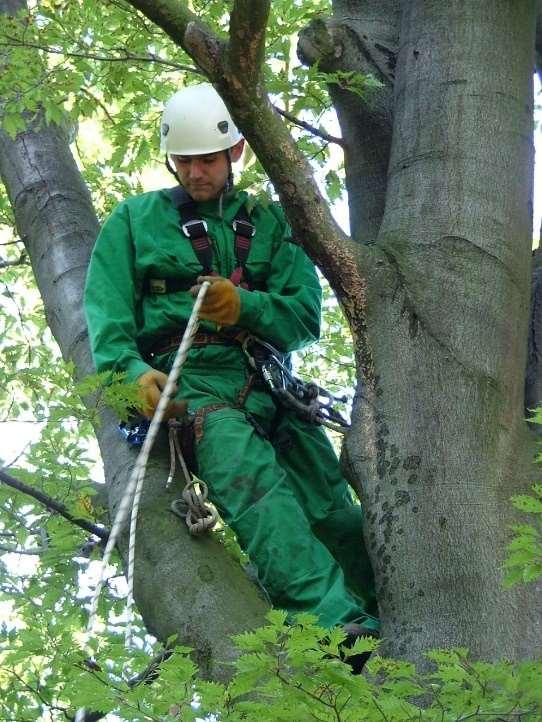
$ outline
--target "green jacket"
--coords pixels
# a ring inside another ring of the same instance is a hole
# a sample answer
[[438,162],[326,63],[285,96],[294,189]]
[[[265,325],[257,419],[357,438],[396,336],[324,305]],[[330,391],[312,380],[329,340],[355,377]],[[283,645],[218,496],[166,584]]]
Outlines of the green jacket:
[[[170,190],[166,189],[132,197],[119,204],[103,226],[95,245],[90,263],[85,290],[85,308],[96,371],[113,370],[126,372],[128,381],[132,381],[151,368],[144,357],[158,337],[176,332],[188,319],[193,306],[193,299],[187,291],[164,294],[147,294],[142,289],[146,278],[177,277],[181,279],[195,279],[202,270],[188,238],[184,236],[179,227],[179,214],[171,199]],[[278,204],[264,205],[256,203],[249,213],[256,229],[246,266],[252,280],[265,283],[265,291],[240,289],[241,309],[238,326],[269,342],[284,352],[298,349],[317,339],[319,334],[321,289],[313,264],[300,247],[290,242],[290,231]],[[228,278],[236,266],[232,222],[240,206],[250,199],[244,191],[225,196],[220,216],[218,200],[197,204],[202,219],[206,221],[213,246],[213,271]],[[201,348],[191,351],[191,361],[216,359],[218,349]],[[227,361],[228,354],[239,357],[239,349],[221,347],[221,356]],[[202,321],[201,330],[216,330],[214,324]]]

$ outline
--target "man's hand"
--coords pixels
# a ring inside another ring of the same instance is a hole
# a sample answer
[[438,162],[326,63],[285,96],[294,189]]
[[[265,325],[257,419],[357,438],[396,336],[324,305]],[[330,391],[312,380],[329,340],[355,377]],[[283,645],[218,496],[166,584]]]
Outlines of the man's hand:
[[[151,369],[140,376],[136,381],[140,388],[141,405],[140,410],[142,414],[151,420],[157,407],[161,393],[165,386],[168,378],[166,374],[155,369]],[[166,408],[164,419],[165,420],[186,414],[187,402],[183,401],[171,401]],[[174,393],[177,389],[175,386]]]
[[241,302],[238,290],[231,281],[219,276],[200,276],[197,280],[197,284],[190,289],[190,293],[195,297],[198,293],[202,284],[206,281],[211,284],[207,291],[202,304],[199,315],[201,319],[213,321],[222,326],[228,326],[235,325],[239,319]]

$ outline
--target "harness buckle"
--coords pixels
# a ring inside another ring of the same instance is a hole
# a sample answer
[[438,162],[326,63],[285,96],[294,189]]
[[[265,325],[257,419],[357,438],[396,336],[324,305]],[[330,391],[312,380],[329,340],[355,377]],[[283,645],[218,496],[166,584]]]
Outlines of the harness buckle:
[[[208,235],[208,227],[206,221],[199,219],[192,219],[182,224],[181,228],[184,234],[189,238],[198,238],[203,236]],[[201,225],[203,231],[196,230],[195,226],[199,226],[197,225]],[[190,229],[193,229],[191,233]]]
[[156,294],[167,294],[167,282],[165,279],[161,279],[149,278],[149,289],[151,293]]
[[255,226],[252,224],[250,222],[238,219],[234,219],[232,223],[232,227],[235,233],[243,236],[247,238],[251,238],[255,235],[256,231]]

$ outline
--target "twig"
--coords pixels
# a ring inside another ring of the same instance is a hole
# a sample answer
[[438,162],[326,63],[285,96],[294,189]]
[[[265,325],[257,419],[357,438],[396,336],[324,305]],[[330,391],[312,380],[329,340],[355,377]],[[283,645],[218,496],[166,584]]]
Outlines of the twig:
[[4,268],[22,265],[30,265],[27,256],[25,252],[20,255],[19,259],[10,261],[6,260],[0,259],[0,269],[4,269]]
[[12,675],[20,682],[22,686],[32,694],[34,694],[40,701],[44,705],[50,710],[63,712],[64,713],[66,712],[66,708],[53,704],[46,699],[42,694],[40,690],[33,687],[26,682],[15,670],[8,668],[4,667],[0,667],[0,670]]
[[[481,712],[479,709],[474,712],[462,716],[457,718],[455,722],[464,722],[467,720],[477,717],[490,716],[494,716],[501,713],[491,712]],[[530,710],[524,710],[522,711],[518,711],[516,712],[512,711],[504,713],[507,718],[516,717],[520,720],[522,716],[531,712]],[[500,717],[496,719],[501,719],[505,722],[505,718]]]
[[169,649],[163,649],[153,658],[144,670],[135,676],[129,679],[127,683],[130,688],[137,686],[142,683],[149,684],[156,680],[159,675],[161,663],[166,660],[173,654],[173,650]]
[[16,547],[11,547],[0,544],[0,550],[1,552],[33,556],[39,556],[46,550],[40,547],[33,549],[25,550],[27,549],[19,549]]
[[[24,447],[17,455],[17,456],[3,467],[7,469],[15,465],[19,460],[25,453],[29,446],[30,446],[31,442],[29,441]],[[3,419],[1,422],[0,423],[3,423]]]
[[102,110],[109,121],[113,124],[115,124],[114,118],[112,117],[104,103],[103,103],[93,94],[85,87],[81,87],[81,91],[97,104]]
[[273,104],[273,107],[277,113],[294,124],[306,130],[315,136],[319,137],[329,143],[334,143],[344,148],[346,144],[342,138],[329,134],[302,120],[285,110]]
[[72,57],[95,60],[103,62],[124,62],[128,60],[136,62],[154,63],[163,65],[172,69],[191,73],[202,74],[198,68],[166,60],[153,53],[146,55],[138,55],[131,53],[127,50],[123,49],[122,54],[117,56],[101,55],[94,53],[67,51],[36,43],[21,41],[8,35],[4,35],[11,42],[0,42],[0,47],[21,47],[38,49],[49,54],[54,54],[61,55],[65,57]]
[[388,718],[384,712],[378,704],[376,700],[376,699],[373,698],[372,701],[375,706],[385,721],[385,722],[389,722]]
[[34,498],[51,511],[55,511],[73,524],[99,537],[104,541],[108,539],[109,535],[108,530],[84,519],[73,516],[65,506],[42,492],[16,479],[7,473],[2,469],[0,469],[0,481],[17,490]]

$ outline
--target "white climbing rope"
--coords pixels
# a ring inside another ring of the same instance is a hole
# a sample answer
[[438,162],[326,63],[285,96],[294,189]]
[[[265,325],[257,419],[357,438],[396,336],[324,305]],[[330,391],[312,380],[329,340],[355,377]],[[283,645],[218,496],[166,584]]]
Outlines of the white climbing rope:
[[[143,444],[120,502],[103,555],[98,579],[91,603],[86,633],[88,638],[92,635],[96,621],[98,601],[105,581],[106,569],[131,505],[131,512],[128,563],[128,591],[126,609],[127,624],[126,633],[126,647],[131,645],[133,617],[133,590],[135,559],[135,542],[138,510],[148,458],[181,370],[199,325],[198,314],[210,282],[203,282],[195,301],[193,309],[156,409]],[[81,707],[77,712],[74,722],[84,722],[85,710]]]

